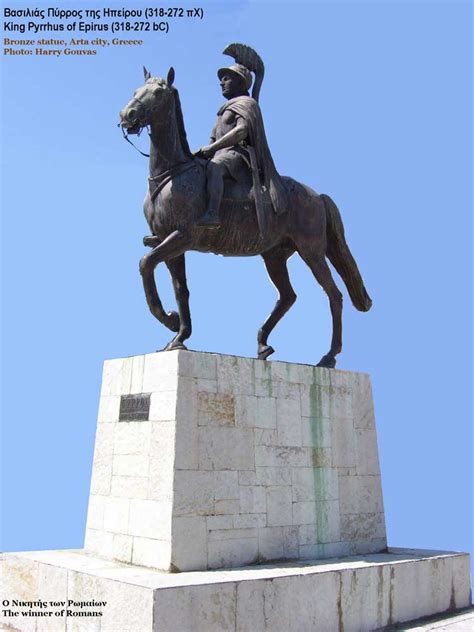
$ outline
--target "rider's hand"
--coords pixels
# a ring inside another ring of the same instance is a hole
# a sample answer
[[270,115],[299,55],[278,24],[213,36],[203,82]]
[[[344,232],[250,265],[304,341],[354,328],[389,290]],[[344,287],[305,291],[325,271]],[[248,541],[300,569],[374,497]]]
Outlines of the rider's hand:
[[199,149],[195,154],[196,156],[204,158],[210,158],[214,155],[215,151],[212,147],[208,145],[209,146],[204,146]]

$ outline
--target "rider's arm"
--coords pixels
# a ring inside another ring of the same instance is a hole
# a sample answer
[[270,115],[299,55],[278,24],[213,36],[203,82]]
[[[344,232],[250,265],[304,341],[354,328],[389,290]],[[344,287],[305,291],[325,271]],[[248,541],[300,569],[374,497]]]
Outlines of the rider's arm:
[[236,125],[228,132],[216,141],[212,142],[209,146],[202,148],[207,153],[213,154],[220,149],[236,145],[247,138],[248,134],[248,129],[245,120],[241,117],[236,116]]
[[212,143],[210,147],[214,152],[222,148],[231,147],[238,144],[246,138],[248,134],[248,130],[245,122],[243,119],[239,119],[235,127],[234,127],[228,132],[218,140]]

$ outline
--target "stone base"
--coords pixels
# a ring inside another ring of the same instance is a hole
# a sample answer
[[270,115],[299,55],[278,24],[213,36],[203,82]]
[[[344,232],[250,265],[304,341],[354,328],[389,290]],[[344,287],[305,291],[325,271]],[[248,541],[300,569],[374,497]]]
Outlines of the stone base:
[[[75,602],[69,609],[75,613],[100,612],[96,617],[60,614],[62,606],[42,610],[53,614],[49,617],[30,616],[2,617],[3,628],[28,632],[66,632],[78,630],[112,632],[242,632],[316,630],[323,632],[373,630],[435,614],[468,607],[471,602],[468,554],[390,548],[386,554],[375,554],[321,561],[305,561],[225,570],[188,572],[172,574],[104,559],[79,551],[50,551],[3,554],[1,599],[5,608],[5,600]],[[78,602],[95,602],[81,608]],[[11,610],[29,611],[12,605]]]
[[387,544],[371,387],[369,375],[280,362],[271,362],[217,354],[176,350],[107,361],[104,366],[85,543],[87,552],[123,562],[168,571],[190,571],[225,568],[293,559],[320,559],[375,553],[386,550]]

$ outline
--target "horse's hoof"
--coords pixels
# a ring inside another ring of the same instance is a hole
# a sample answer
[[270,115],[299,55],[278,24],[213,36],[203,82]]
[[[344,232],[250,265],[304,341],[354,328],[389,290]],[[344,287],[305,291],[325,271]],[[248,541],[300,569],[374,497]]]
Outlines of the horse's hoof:
[[160,241],[158,237],[154,235],[150,235],[152,236],[145,236],[143,239],[143,243],[145,247],[148,247],[153,248],[159,245]]
[[180,328],[180,319],[179,314],[175,311],[171,311],[166,314],[166,318],[163,323],[167,328],[174,332],[178,332]]
[[172,340],[163,348],[163,351],[168,351],[180,349],[178,350],[187,350],[187,347],[181,342],[176,341]]
[[335,368],[336,364],[336,360],[334,356],[330,354],[326,354],[321,358],[320,362],[316,365],[317,367],[328,368]]
[[274,350],[272,346],[264,345],[260,345],[258,349],[258,359],[262,360],[266,360],[270,355],[274,353]]

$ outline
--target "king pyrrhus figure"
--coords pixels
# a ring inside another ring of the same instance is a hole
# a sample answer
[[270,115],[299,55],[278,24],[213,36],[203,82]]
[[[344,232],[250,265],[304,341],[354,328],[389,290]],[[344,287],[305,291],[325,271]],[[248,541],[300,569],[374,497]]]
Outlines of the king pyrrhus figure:
[[[219,212],[224,190],[224,179],[232,179],[237,182],[241,181],[249,169],[252,175],[253,193],[260,227],[264,226],[264,205],[262,201],[262,191],[269,194],[273,211],[280,215],[287,210],[287,194],[282,180],[275,167],[267,141],[260,107],[258,101],[259,93],[263,78],[264,68],[262,60],[254,50],[242,44],[232,44],[223,51],[235,58],[236,63],[228,67],[220,68],[217,72],[223,95],[227,100],[218,110],[216,123],[212,131],[209,144],[199,150],[198,155],[209,159],[207,166],[208,207],[198,225],[211,229],[220,227]],[[248,95],[252,84],[252,71],[256,75],[252,95]]]

